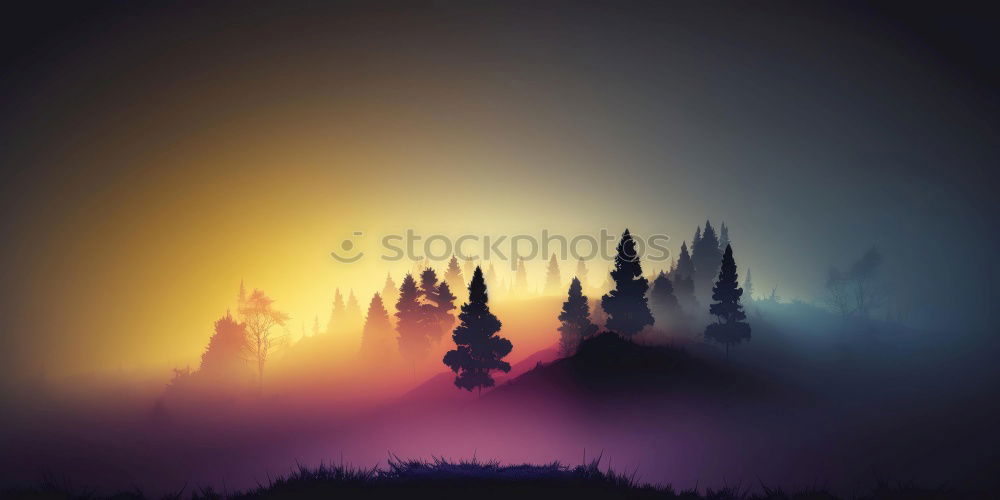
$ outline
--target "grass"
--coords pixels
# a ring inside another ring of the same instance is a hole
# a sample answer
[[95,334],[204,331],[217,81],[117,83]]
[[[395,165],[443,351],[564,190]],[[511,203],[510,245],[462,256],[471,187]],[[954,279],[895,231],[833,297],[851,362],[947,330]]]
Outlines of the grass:
[[[350,466],[322,464],[314,469],[299,464],[288,475],[271,479],[248,490],[220,492],[209,487],[177,492],[161,497],[165,500],[280,499],[456,499],[468,500],[495,499],[514,500],[571,498],[576,499],[672,499],[711,500],[836,500],[842,498],[818,489],[789,493],[763,485],[755,491],[740,486],[717,489],[675,491],[672,487],[637,482],[634,475],[617,473],[608,468],[602,471],[599,467],[600,458],[584,465],[570,467],[560,463],[504,465],[496,461],[464,460],[455,462],[440,458],[430,460],[404,460],[392,456],[387,467],[359,468]],[[0,498],[71,500],[147,500],[142,491],[123,492],[108,496],[100,496],[90,490],[75,490],[69,483],[46,480],[34,489],[0,491]],[[910,484],[892,484],[881,481],[867,493],[848,498],[859,500],[937,500],[972,497],[941,489],[922,489]]]

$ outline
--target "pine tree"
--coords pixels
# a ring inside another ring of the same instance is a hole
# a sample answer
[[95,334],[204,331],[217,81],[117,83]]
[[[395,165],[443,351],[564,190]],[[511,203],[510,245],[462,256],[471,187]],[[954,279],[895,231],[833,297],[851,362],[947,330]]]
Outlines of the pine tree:
[[664,272],[661,272],[653,282],[652,289],[650,293],[650,306],[653,313],[656,324],[661,327],[677,322],[680,310],[677,297],[674,294],[673,284]]
[[574,355],[581,341],[595,334],[598,327],[592,323],[590,317],[590,310],[587,297],[583,295],[581,283],[578,278],[574,277],[569,287],[567,299],[563,304],[562,311],[558,317],[562,325],[558,329],[560,333],[560,352],[562,356],[566,357]]
[[515,285],[513,290],[520,294],[524,294],[528,292],[528,288],[527,275],[524,260],[523,258],[519,258]]
[[690,278],[693,277],[695,271],[694,264],[690,256],[686,242],[682,242],[679,256],[676,265],[675,272],[677,276]]
[[398,287],[393,280],[390,273],[387,273],[386,281],[383,290],[381,294],[383,301],[392,304],[398,299],[399,291]]
[[389,320],[389,316],[380,294],[375,293],[369,305],[362,333],[362,339],[360,352],[361,356],[367,359],[384,361],[392,358],[394,354],[393,329]]
[[576,276],[580,281],[583,290],[587,290],[590,285],[589,283],[588,270],[584,260],[581,257],[578,261],[576,271]]
[[422,319],[420,299],[420,292],[411,274],[406,274],[399,291],[399,296],[396,306],[396,329],[400,354],[415,367],[416,362],[423,359],[427,354],[430,344],[429,339],[421,323]]
[[545,292],[547,294],[553,294],[558,293],[561,289],[561,275],[559,265],[555,254],[553,254],[549,262],[546,279]]
[[318,335],[320,331],[319,326],[318,319],[318,315],[314,315],[314,322],[312,330],[312,336],[314,337]]
[[343,324],[346,310],[342,296],[338,287],[335,292],[335,298],[333,302],[332,308],[326,331],[327,334],[335,334],[337,330],[343,328]]
[[717,275],[722,258],[722,252],[719,248],[719,242],[711,222],[707,221],[700,240],[693,247],[691,256],[695,271],[693,275],[696,295],[702,303],[707,303],[710,299],[710,292],[713,281]]
[[201,358],[200,372],[217,381],[232,380],[247,371],[247,365],[243,356],[246,345],[247,337],[245,326],[234,319],[228,310],[226,314],[214,323],[214,332]]
[[743,293],[743,289],[738,287],[738,274],[731,246],[727,246],[724,253],[717,282],[713,288],[713,293],[712,297],[715,302],[710,305],[709,313],[717,317],[717,322],[707,326],[704,334],[707,339],[716,341],[725,345],[727,357],[730,346],[750,339],[750,326],[745,322],[746,316],[740,303],[740,298]]
[[731,244],[729,233],[728,229],[725,223],[723,222],[720,229],[719,241],[719,245],[720,251],[724,251],[725,248]]
[[439,319],[440,331],[445,332],[449,332],[455,324],[455,316],[450,312],[456,309],[455,302],[457,298],[451,291],[447,281],[443,281],[438,287],[437,294],[438,301],[436,305],[437,315]]
[[674,293],[682,310],[689,314],[693,314],[701,310],[695,294],[694,271],[694,265],[687,248],[686,242],[682,242],[680,252],[672,278],[672,284],[674,289]]
[[442,329],[442,318],[438,306],[440,302],[440,298],[438,295],[438,281],[436,273],[433,269],[428,267],[420,275],[421,317],[421,324],[431,341],[435,343],[439,343],[444,333]]
[[350,331],[355,332],[362,327],[364,321],[362,315],[358,301],[352,289],[349,292],[349,296],[345,311],[345,325]]
[[751,272],[748,267],[746,278],[744,282],[743,288],[744,292],[744,302],[753,302],[753,285],[752,281]]
[[697,226],[692,242],[692,248],[691,246],[692,251],[700,245],[702,238],[701,227]]
[[493,263],[491,262],[488,270],[485,276],[485,281],[487,285],[488,293],[491,293],[495,300],[500,292],[501,283],[497,281],[497,276],[494,267]]
[[458,262],[457,258],[453,255],[448,264],[444,277],[444,281],[448,283],[450,289],[455,290],[463,290],[466,286],[464,276]]
[[492,387],[495,383],[489,372],[496,370],[507,372],[511,369],[510,364],[501,359],[511,352],[513,346],[510,341],[497,335],[503,324],[489,311],[487,290],[481,269],[477,266],[469,285],[469,301],[461,306],[460,321],[452,336],[457,348],[450,351],[444,356],[443,361],[457,376],[454,383],[458,387],[471,391],[475,388],[481,391],[485,387]]
[[649,309],[645,295],[648,288],[648,283],[642,275],[641,265],[635,247],[635,242],[626,228],[617,247],[617,254],[615,258],[615,268],[610,274],[615,283],[615,288],[602,297],[602,307],[608,315],[607,328],[625,337],[630,337],[642,330],[644,326],[653,324],[654,320]]

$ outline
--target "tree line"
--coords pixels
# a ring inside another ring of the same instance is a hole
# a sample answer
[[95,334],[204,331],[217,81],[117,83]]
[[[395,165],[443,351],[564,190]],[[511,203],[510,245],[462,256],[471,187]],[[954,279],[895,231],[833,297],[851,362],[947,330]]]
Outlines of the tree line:
[[[494,386],[491,372],[511,370],[504,358],[514,346],[499,334],[503,323],[489,310],[490,279],[497,279],[492,266],[485,273],[480,265],[463,269],[453,255],[441,280],[429,265],[416,274],[407,273],[398,287],[388,274],[382,292],[374,294],[362,321],[358,301],[351,289],[346,302],[337,288],[326,332],[352,327],[361,328],[360,357],[377,360],[399,355],[414,368],[449,331],[455,348],[447,352],[441,362],[456,373],[455,386],[472,391]],[[600,321],[606,329],[630,339],[644,329],[658,323],[665,325],[675,324],[700,309],[696,290],[710,288],[708,313],[717,319],[704,330],[704,338],[729,346],[750,339],[750,329],[740,300],[744,290],[738,286],[736,267],[726,225],[722,225],[720,238],[709,221],[703,230],[698,226],[690,254],[686,242],[669,270],[652,277],[644,276],[632,234],[626,229],[617,246],[613,266],[608,275],[608,292],[602,295],[593,312],[602,318],[595,322],[583,284],[589,272],[581,260],[568,288],[566,299],[559,314],[559,349],[564,356],[572,355],[583,340],[598,333]],[[241,282],[236,318],[229,313],[218,320],[202,359],[200,371],[212,374],[235,371],[235,366],[249,362],[255,366],[258,387],[263,385],[265,365],[275,349],[285,342],[289,315],[274,308],[272,299],[256,288],[248,295]],[[545,290],[551,294],[564,285],[555,255],[548,263]],[[463,287],[469,294],[456,319],[456,297],[452,290]],[[523,259],[518,261],[514,287],[527,286]],[[319,334],[319,320],[314,318],[313,335]],[[465,276],[472,276],[466,287]]]

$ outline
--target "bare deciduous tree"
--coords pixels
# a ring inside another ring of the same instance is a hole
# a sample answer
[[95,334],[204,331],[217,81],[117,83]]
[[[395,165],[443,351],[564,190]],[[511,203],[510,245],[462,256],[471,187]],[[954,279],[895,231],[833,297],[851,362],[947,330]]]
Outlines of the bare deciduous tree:
[[246,350],[249,358],[257,363],[259,389],[263,390],[263,379],[264,367],[269,356],[284,340],[285,335],[274,331],[275,327],[284,326],[291,317],[286,313],[276,310],[272,307],[274,300],[269,297],[261,290],[255,289],[241,308],[240,312],[246,325]]

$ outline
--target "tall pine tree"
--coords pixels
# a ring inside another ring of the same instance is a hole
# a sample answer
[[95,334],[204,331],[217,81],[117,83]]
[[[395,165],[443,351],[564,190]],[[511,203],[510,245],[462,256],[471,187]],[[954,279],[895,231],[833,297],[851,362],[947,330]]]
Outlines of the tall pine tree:
[[524,259],[519,257],[516,275],[516,279],[514,287],[514,291],[520,294],[524,294],[528,292],[528,287],[527,276]]
[[335,291],[335,298],[333,302],[332,308],[326,331],[327,334],[336,334],[338,330],[342,330],[346,311],[343,299],[338,287]]
[[481,391],[485,387],[492,387],[495,383],[490,373],[496,370],[507,372],[511,369],[510,364],[501,359],[511,352],[513,346],[510,341],[497,335],[503,324],[489,311],[487,290],[481,269],[477,266],[469,285],[469,301],[461,306],[460,323],[455,329],[452,336],[457,348],[450,351],[444,356],[443,361],[457,376],[454,382],[457,387],[471,391],[475,388]]
[[433,269],[428,267],[420,274],[420,294],[422,301],[420,309],[421,315],[421,324],[432,342],[439,343],[444,333],[441,323],[441,316],[438,307],[440,300],[438,293],[438,281],[436,273]]
[[712,283],[717,275],[722,258],[722,251],[719,247],[719,242],[714,229],[709,220],[706,224],[699,241],[693,245],[691,257],[695,268],[694,279],[696,296],[702,304],[710,301]]
[[589,282],[588,269],[583,258],[579,258],[576,269],[576,276],[580,281],[582,289],[586,291],[590,285]]
[[731,244],[729,233],[728,229],[725,223],[723,222],[720,229],[719,238],[719,247],[722,252],[725,248]]
[[546,277],[545,294],[555,294],[561,292],[561,275],[559,265],[555,254],[553,254],[549,262]]
[[672,283],[665,273],[661,272],[653,282],[649,300],[651,309],[655,320],[655,324],[659,327],[665,327],[671,324],[675,324],[679,318],[680,311],[677,298],[674,294],[674,289]]
[[453,254],[448,264],[444,277],[444,281],[447,282],[451,290],[463,290],[466,286],[465,279],[457,259]]
[[411,274],[407,274],[404,279],[400,288],[398,301],[396,305],[396,327],[399,350],[402,357],[413,365],[415,370],[415,364],[426,356],[430,345],[429,339],[422,325],[422,316],[420,308],[420,292]]
[[710,305],[709,313],[717,317],[717,322],[707,326],[704,334],[707,339],[716,341],[725,345],[727,358],[730,346],[750,339],[751,333],[750,326],[745,322],[746,316],[740,303],[740,299],[744,289],[738,287],[738,278],[737,269],[731,246],[727,246],[723,255],[718,280],[713,288],[713,293],[712,297],[715,302]]
[[375,293],[370,303],[362,333],[361,356],[367,359],[384,361],[392,358],[395,352],[393,329],[389,320],[389,316],[380,294]]
[[647,325],[652,325],[654,320],[647,304],[646,292],[648,288],[648,282],[642,275],[642,270],[636,250],[636,243],[626,228],[616,249],[617,253],[615,258],[614,269],[610,274],[615,284],[615,288],[602,297],[602,307],[608,316],[606,327],[627,338],[636,334]]
[[349,296],[345,310],[345,324],[349,330],[355,332],[362,327],[363,323],[362,313],[360,309],[359,303],[352,289],[349,292]]
[[437,302],[436,306],[441,332],[450,332],[455,322],[455,317],[452,311],[456,308],[455,301],[458,298],[452,293],[447,281],[442,281],[438,287],[437,292]]
[[562,356],[566,357],[574,355],[582,340],[595,334],[598,327],[591,322],[588,298],[583,294],[581,282],[578,278],[574,277],[569,287],[567,299],[563,304],[563,308],[558,318],[562,324],[558,327],[560,334],[560,352]]

